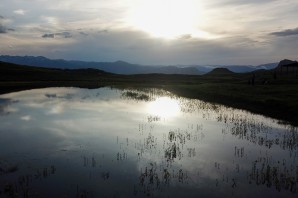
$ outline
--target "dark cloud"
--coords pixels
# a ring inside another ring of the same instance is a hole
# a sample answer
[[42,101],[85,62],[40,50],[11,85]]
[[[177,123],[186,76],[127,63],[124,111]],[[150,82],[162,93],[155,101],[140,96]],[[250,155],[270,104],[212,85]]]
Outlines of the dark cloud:
[[183,39],[191,39],[192,37],[192,35],[190,34],[186,34],[182,35],[178,38]]
[[278,36],[282,36],[280,37],[287,36],[298,35],[298,28],[294,28],[296,29],[289,29],[277,32],[274,32],[270,33],[271,35]]
[[59,33],[50,33],[42,35],[42,38],[53,38],[57,37],[68,38],[72,38],[72,34],[69,32],[63,32]]
[[55,34],[46,34],[42,35],[42,38],[54,38],[55,36]]
[[66,38],[71,38],[72,36],[73,35],[69,32],[63,32],[61,33],[56,33],[55,36],[58,36]]
[[5,26],[4,28],[4,26],[0,24],[0,33],[7,33],[7,30]]
[[8,31],[15,31],[15,29],[11,28],[7,28],[7,27],[2,25],[1,23],[0,26],[0,33],[5,34],[3,33],[8,33]]
[[63,35],[65,38],[72,38],[74,36],[69,32],[64,32]]
[[0,16],[0,34],[4,34],[9,32],[7,31],[15,31],[15,29],[11,28],[9,28],[5,26],[2,24],[4,20],[5,23],[5,19],[1,14]]
[[[7,28],[2,25],[0,22],[0,35],[1,33],[7,33]],[[0,15],[0,20],[5,18],[4,17]],[[1,22],[1,21],[0,21]]]
[[88,36],[88,34],[84,32],[80,32],[80,34],[84,36]]

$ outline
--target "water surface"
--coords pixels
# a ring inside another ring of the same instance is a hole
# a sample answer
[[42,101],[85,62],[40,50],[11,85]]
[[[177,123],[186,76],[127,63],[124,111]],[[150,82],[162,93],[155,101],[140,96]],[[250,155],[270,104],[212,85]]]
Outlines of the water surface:
[[297,128],[289,125],[281,125],[278,121],[248,112],[210,103],[178,97],[165,91],[155,89],[139,90],[123,90],[104,88],[91,90],[74,88],[46,88],[0,95],[0,197],[168,197],[257,197],[263,196],[280,197],[297,197],[298,177],[297,149],[298,137]]

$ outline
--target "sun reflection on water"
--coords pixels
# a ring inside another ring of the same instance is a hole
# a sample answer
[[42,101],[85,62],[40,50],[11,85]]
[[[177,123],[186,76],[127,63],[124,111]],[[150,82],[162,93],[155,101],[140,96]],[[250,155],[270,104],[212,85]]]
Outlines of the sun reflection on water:
[[147,107],[150,114],[153,114],[162,117],[173,117],[178,115],[180,111],[180,107],[177,100],[173,99],[169,97],[161,97],[159,98],[158,98],[154,101],[150,102]]

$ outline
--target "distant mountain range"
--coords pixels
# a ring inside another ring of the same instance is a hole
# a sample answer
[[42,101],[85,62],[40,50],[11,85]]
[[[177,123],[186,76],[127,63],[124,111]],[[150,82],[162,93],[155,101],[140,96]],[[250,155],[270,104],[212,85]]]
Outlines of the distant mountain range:
[[257,70],[263,70],[261,69],[268,70],[273,69],[277,67],[278,63],[276,62],[277,63],[272,63],[264,64],[256,66],[248,65],[215,65],[199,66],[195,66],[196,68],[202,72],[207,73],[215,69],[216,68],[225,68],[233,72],[238,73],[244,73],[251,72]]
[[216,68],[226,68],[233,72],[240,73],[251,72],[257,70],[263,69],[267,70],[272,69],[278,66],[278,63],[271,63],[257,66],[245,65],[184,65],[162,66],[147,66],[135,64],[128,63],[123,61],[109,62],[97,62],[75,61],[71,61],[60,59],[53,60],[40,56],[14,56],[2,55],[0,57],[0,61],[17,64],[23,65],[43,67],[52,68],[77,69],[89,68],[93,68],[117,74],[147,74],[151,73],[174,74],[178,74],[201,75],[207,73],[211,71]]
[[151,73],[174,74],[184,74],[199,75],[204,74],[199,71],[194,67],[188,67],[166,66],[146,66],[135,64],[131,64],[123,61],[109,62],[96,62],[74,61],[69,61],[61,59],[53,60],[40,56],[36,57],[32,56],[0,56],[0,61],[6,62],[23,65],[43,67],[54,68],[74,69],[89,68],[93,68],[117,74],[146,74]]

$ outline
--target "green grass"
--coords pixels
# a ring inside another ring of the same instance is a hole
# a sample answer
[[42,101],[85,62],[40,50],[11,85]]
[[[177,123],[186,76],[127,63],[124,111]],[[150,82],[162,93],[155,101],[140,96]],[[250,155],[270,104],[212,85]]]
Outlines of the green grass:
[[[273,71],[259,71],[255,72],[255,85],[249,85],[248,81],[253,75],[252,73],[242,74],[229,73],[224,71],[221,74],[219,69],[217,72],[201,76],[181,75],[147,74],[139,75],[120,75],[112,74],[93,69],[83,70],[68,70],[40,68],[23,66],[5,63],[0,63],[0,93],[4,93],[35,88],[52,87],[69,87],[96,88],[106,86],[111,86],[121,88],[162,88],[180,96],[217,103],[248,110],[252,112],[258,113],[282,120],[298,126],[298,78],[297,74],[282,74],[278,73],[276,80],[273,76]],[[263,84],[266,80],[269,83]]]

